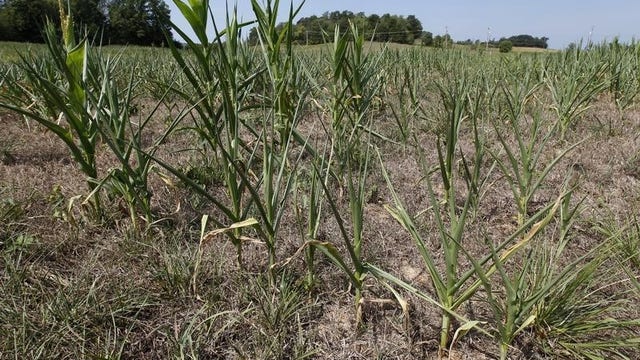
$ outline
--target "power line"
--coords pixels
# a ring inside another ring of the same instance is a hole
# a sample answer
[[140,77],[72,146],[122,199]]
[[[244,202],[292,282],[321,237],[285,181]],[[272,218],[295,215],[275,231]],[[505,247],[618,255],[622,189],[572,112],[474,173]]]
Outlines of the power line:
[[[404,31],[386,32],[376,32],[366,33],[364,34],[375,35],[384,35],[401,34],[412,33],[412,31],[408,30]],[[308,34],[326,34],[329,32],[317,31],[307,31]]]

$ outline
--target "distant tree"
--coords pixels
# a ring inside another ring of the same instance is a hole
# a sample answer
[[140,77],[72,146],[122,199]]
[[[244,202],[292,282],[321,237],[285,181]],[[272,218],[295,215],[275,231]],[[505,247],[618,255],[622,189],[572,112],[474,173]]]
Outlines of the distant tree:
[[300,44],[306,44],[307,42],[307,36],[306,36],[308,33],[306,28],[305,25],[301,24],[302,25],[294,26],[293,31],[293,38]]
[[453,45],[453,41],[449,34],[444,34],[446,35],[438,35],[434,37],[433,46],[437,48],[449,48]]
[[53,0],[5,0],[0,8],[0,39],[4,40],[28,42],[43,42],[42,29],[47,19],[54,21],[59,20],[57,5]]
[[368,24],[368,20],[364,13],[360,12],[360,13],[356,14],[354,18],[350,20],[359,30],[364,32],[365,38],[369,39],[371,38],[373,34],[372,30],[369,26]]
[[499,44],[499,51],[502,53],[507,53],[511,52],[513,47],[513,43],[509,40],[501,40]]
[[341,30],[342,31],[346,31],[349,27],[349,23],[353,21],[356,17],[354,13],[350,11],[344,11],[340,13],[339,13],[338,17],[335,21]]
[[512,36],[506,39],[507,40],[511,41],[514,47],[531,47],[547,49],[548,45],[548,37],[534,37],[530,35],[522,34],[524,35],[520,35]]
[[425,46],[433,46],[434,44],[434,40],[432,32],[424,31],[421,38],[422,40],[422,45]]
[[456,44],[468,46],[473,45],[473,40],[469,39],[462,41],[456,41]]
[[4,0],[0,6],[0,41],[9,41],[15,39],[15,33],[12,19],[14,18],[14,10],[5,5]]
[[164,1],[160,0],[112,0],[108,6],[108,10],[110,33],[110,42],[114,44],[155,45],[162,45],[166,43],[164,32],[171,34],[168,22],[170,15],[170,10]]
[[145,32],[146,24],[144,6],[144,1],[120,0],[113,0],[109,5],[108,10],[110,30],[110,42],[114,44],[143,44],[145,41]]
[[391,14],[385,14],[380,17],[380,20],[376,26],[376,30],[375,41],[386,42],[391,40],[391,33],[393,29],[394,24],[392,23]]
[[[70,9],[76,25],[76,30],[82,37],[86,34],[91,37],[98,35],[106,35],[102,40],[106,43],[146,45],[160,45],[166,43],[165,33],[171,34],[168,21],[170,14],[169,8],[163,0],[70,0]],[[0,0],[0,40],[42,42],[42,29],[45,22],[49,19],[55,23],[59,22],[58,0]]]
[[103,0],[73,0],[71,3],[71,12],[77,27],[77,31],[81,34],[85,35],[85,32],[90,36],[100,35],[105,29],[107,25],[106,2]]
[[406,19],[407,28],[412,37],[413,40],[418,39],[420,39],[422,34],[423,28],[421,23],[419,19],[417,19],[415,15],[409,15]]
[[[367,39],[383,42],[391,42],[413,44],[415,40],[420,38],[422,31],[422,24],[413,14],[405,18],[401,16],[388,14],[380,15],[374,14],[367,16],[363,12],[355,13],[348,11],[325,12],[322,16],[314,16],[302,18],[294,25],[293,32],[294,40],[299,43],[317,44],[326,41],[330,41],[336,26],[343,32],[346,32],[351,24],[355,25]],[[257,34],[249,33],[249,43],[255,43]]]
[[368,28],[373,30],[374,29],[375,29],[377,33],[377,26],[380,20],[380,16],[376,14],[372,14],[368,16],[367,19]]
[[433,39],[433,46],[437,48],[442,48],[444,44],[444,41],[442,36],[440,35],[436,35]]
[[549,38],[547,37],[541,37],[540,40],[540,42],[542,46],[542,48],[547,49],[548,47],[548,42]]
[[162,0],[147,0],[148,5],[147,22],[149,33],[147,44],[154,45],[166,45],[166,33],[171,37],[170,41],[173,41],[172,36],[170,22],[170,10],[167,4]]

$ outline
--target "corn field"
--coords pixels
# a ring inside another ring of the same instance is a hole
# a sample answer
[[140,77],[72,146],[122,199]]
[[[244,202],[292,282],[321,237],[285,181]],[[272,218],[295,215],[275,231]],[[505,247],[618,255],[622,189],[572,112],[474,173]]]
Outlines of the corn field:
[[[290,29],[300,8],[286,7],[288,22],[278,26],[279,1],[252,2],[255,21],[242,23],[232,8],[223,24],[210,22],[208,1],[175,1],[195,36],[173,29],[186,40],[185,48],[102,47],[73,33],[73,20],[62,11],[62,29],[46,26],[46,45],[0,44],[0,290],[0,358],[271,359],[635,359],[640,357],[640,135],[640,44],[612,42],[557,51],[501,54],[460,48],[436,49],[368,43],[357,27],[325,35],[329,43],[316,46],[294,45]],[[250,47],[243,39],[255,25],[260,45]]]

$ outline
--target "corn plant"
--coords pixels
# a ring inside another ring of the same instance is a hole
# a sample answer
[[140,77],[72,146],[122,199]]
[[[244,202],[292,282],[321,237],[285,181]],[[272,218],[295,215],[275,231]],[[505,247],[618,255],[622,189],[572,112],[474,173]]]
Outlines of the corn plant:
[[[356,313],[356,321],[359,326],[361,319],[361,305],[364,282],[367,272],[365,268],[362,255],[364,222],[364,209],[367,194],[366,181],[369,169],[369,150],[366,150],[365,159],[359,164],[359,168],[356,174],[349,173],[347,181],[350,213],[349,218],[352,228],[351,235],[347,229],[347,221],[341,213],[336,200],[331,193],[325,182],[320,182],[325,194],[325,198],[338,225],[343,242],[348,254],[348,258],[353,266],[347,264],[347,258],[341,254],[333,243],[313,240],[310,244],[321,251],[343,272],[348,275],[354,290],[354,301]],[[326,175],[321,174],[321,169],[316,165],[315,169],[319,179]]]
[[[619,42],[617,38],[612,43],[598,45],[594,51],[598,52],[600,61],[607,64],[607,81],[609,94],[618,111],[619,119],[624,120],[626,111],[634,105],[640,91],[640,80],[638,70],[638,66],[637,45],[624,45]],[[609,117],[607,126],[608,136],[614,135],[614,117]]]
[[[279,1],[267,2],[265,8],[260,7],[257,1],[253,1],[252,6],[258,22],[257,31],[266,65],[269,83],[272,87],[268,93],[272,105],[269,109],[269,116],[263,116],[261,144],[263,148],[262,166],[262,193],[254,192],[257,207],[262,209],[266,232],[265,240],[269,250],[270,268],[276,263],[276,248],[277,234],[286,205],[285,204],[295,181],[299,159],[290,164],[289,156],[294,142],[302,140],[296,129],[306,100],[307,87],[304,78],[304,73],[299,70],[293,51],[292,30],[292,22],[302,5],[295,9],[291,6],[285,26],[277,27]],[[309,148],[305,140],[302,148]]]
[[607,84],[603,79],[603,73],[607,64],[598,64],[593,61],[577,46],[575,49],[564,52],[561,57],[555,59],[555,63],[548,67],[545,79],[546,85],[550,92],[554,104],[553,108],[558,118],[560,134],[560,139],[565,141],[568,130],[574,125],[576,120],[590,108],[594,99],[605,89]]
[[[231,19],[227,18],[228,28],[220,30],[213,24],[215,31],[214,37],[210,39],[207,33],[210,10],[209,0],[199,0],[187,2],[176,0],[175,4],[188,22],[197,38],[191,38],[179,27],[172,23],[173,28],[185,41],[192,57],[179,49],[170,41],[170,47],[173,57],[189,84],[187,89],[172,87],[173,92],[188,103],[193,105],[193,111],[197,112],[196,124],[193,129],[210,148],[211,155],[218,159],[216,152],[220,141],[225,140],[233,143],[232,155],[237,155],[238,150],[242,145],[237,137],[240,124],[239,111],[252,83],[251,79],[259,74],[260,70],[253,72],[243,64],[250,63],[250,59],[243,58],[249,55],[241,51],[238,37],[239,31],[247,24],[239,24],[235,16]],[[222,38],[229,32],[229,43],[224,42]]]
[[278,27],[277,19],[280,2],[276,0],[272,2],[268,0],[264,10],[256,0],[252,0],[251,4],[257,19],[257,32],[267,67],[267,71],[269,78],[269,83],[273,88],[269,91],[272,95],[270,99],[276,115],[275,126],[280,135],[280,144],[287,144],[289,136],[294,133],[295,126],[294,110],[298,102],[296,89],[300,84],[296,84],[298,72],[293,49],[293,41],[292,22],[304,4],[304,0],[295,10],[292,2],[287,22],[282,27]]
[[485,157],[487,153],[487,137],[484,130],[485,119],[493,115],[487,109],[494,100],[497,88],[490,83],[488,77],[479,75],[476,79],[474,84],[469,92],[467,106],[467,112],[471,123],[473,134],[474,154],[471,162],[468,160],[463,151],[460,151],[460,162],[462,166],[462,174],[465,181],[467,190],[470,194],[470,206],[474,217],[477,216],[481,201],[489,188],[488,183],[497,165],[495,159],[484,173],[481,165],[485,163]]
[[[178,170],[163,162],[157,162],[215,204],[227,217],[232,224],[242,222],[251,207],[244,197],[247,184],[239,177],[238,171],[246,172],[250,170],[243,152],[245,145],[240,136],[242,121],[240,112],[250,91],[251,81],[259,72],[249,73],[242,66],[239,38],[239,32],[244,25],[238,23],[235,15],[231,18],[227,17],[227,27],[219,31],[214,22],[215,37],[210,40],[207,31],[207,25],[210,13],[209,1],[189,1],[188,4],[179,0],[174,0],[176,5],[189,24],[197,38],[188,37],[177,25],[172,24],[175,31],[182,36],[193,56],[189,58],[171,42],[170,46],[173,57],[191,86],[191,92],[173,88],[174,92],[187,102],[197,114],[193,129],[209,147],[210,154],[220,163],[230,205],[211,196],[201,187]],[[238,263],[242,265],[242,228],[236,228],[226,234],[237,248]],[[218,221],[216,225],[224,227],[223,222]],[[226,35],[226,41],[221,40]]]
[[462,123],[467,117],[466,111],[468,107],[469,98],[468,95],[468,81],[467,76],[462,76],[457,79],[448,79],[447,83],[438,83],[439,92],[444,109],[444,116],[442,120],[442,128],[435,130],[437,144],[436,148],[438,156],[438,160],[439,164],[438,171],[441,177],[444,189],[443,200],[452,209],[456,206],[455,201],[455,182],[456,170],[455,168],[457,157],[459,135]]
[[115,75],[114,71],[119,63],[118,58],[112,59],[100,57],[94,61],[98,64],[101,89],[99,94],[88,93],[89,102],[96,105],[95,115],[100,124],[107,125],[98,127],[102,140],[108,147],[119,163],[119,167],[108,170],[108,174],[94,191],[104,187],[122,198],[127,205],[133,226],[137,228],[137,216],[140,211],[149,226],[153,220],[151,205],[152,194],[149,189],[148,179],[153,167],[153,156],[162,144],[182,120],[184,113],[176,116],[172,122],[154,142],[150,148],[145,148],[142,138],[147,125],[154,117],[161,103],[162,99],[151,109],[144,119],[140,118],[135,122],[131,113],[133,92],[136,87],[133,69],[125,92],[123,95],[114,82]]
[[[440,340],[439,344],[441,356],[448,349],[451,340],[452,320],[455,319],[486,334],[486,330],[479,328],[478,324],[457,313],[458,309],[476,294],[477,290],[485,283],[480,279],[473,281],[474,276],[484,275],[488,277],[495,273],[500,266],[513,257],[548,225],[557,212],[559,201],[547,205],[507,237],[500,240],[490,253],[479,258],[473,258],[465,248],[464,229],[473,194],[468,192],[464,207],[459,211],[459,215],[449,214],[449,229],[440,213],[443,211],[441,202],[437,200],[430,177],[425,176],[430,201],[444,254],[445,264],[440,268],[429,248],[428,242],[420,232],[413,216],[408,213],[402,201],[393,186],[388,174],[383,167],[383,173],[393,198],[394,206],[386,206],[387,210],[405,229],[418,249],[430,277],[435,294],[435,298],[429,295],[428,291],[415,287],[392,274],[371,264],[365,264],[365,268],[373,274],[416,295],[441,309],[442,315]],[[475,267],[467,270],[461,269],[459,259],[461,254],[470,258]]]
[[[305,281],[307,289],[312,289],[315,285],[315,249],[314,242],[318,241],[319,233],[325,201],[323,188],[327,186],[331,172],[325,156],[319,156],[314,158],[314,167],[308,171],[308,176],[304,176],[305,172],[301,171],[302,176],[298,176],[295,186],[297,191],[293,191],[297,198],[294,199],[297,222],[300,227],[300,236],[304,241],[305,261],[307,268],[307,273]],[[306,209],[306,216],[301,213]]]
[[[134,168],[129,164],[132,147],[125,151],[124,146],[128,141],[137,139],[139,145],[141,127],[136,127],[135,132],[127,114],[133,88],[130,82],[124,104],[120,98],[116,82],[117,61],[105,60],[102,56],[94,54],[86,40],[76,43],[73,31],[73,19],[66,14],[61,1],[62,42],[58,39],[57,32],[50,23],[45,30],[49,60],[38,62],[23,56],[21,68],[27,79],[25,84],[16,82],[8,102],[1,105],[34,120],[58,136],[64,142],[87,179],[90,191],[89,198],[96,214],[102,215],[99,190],[107,183],[121,195],[130,207],[131,216],[135,224],[136,208],[141,208],[149,222],[151,217],[147,181],[149,162],[138,156],[138,167]],[[120,161],[122,168],[111,172],[106,178],[100,179],[95,158],[100,139],[107,143]],[[26,105],[24,101],[35,101],[33,106]],[[124,131],[127,125],[130,131]]]
[[[175,2],[188,21],[201,44],[196,44],[197,39],[187,39],[187,44],[195,55],[195,62],[189,63],[184,54],[174,47],[172,53],[195,91],[195,97],[183,91],[178,93],[192,105],[199,117],[193,129],[204,139],[219,162],[223,173],[228,202],[216,199],[182,173],[167,164],[161,164],[206,197],[227,216],[230,223],[240,223],[253,211],[260,221],[253,227],[267,247],[270,278],[275,279],[276,256],[278,233],[296,177],[298,160],[289,158],[295,141],[300,142],[307,149],[306,141],[297,134],[297,123],[305,103],[304,79],[297,69],[292,52],[290,26],[276,29],[279,2],[268,2],[263,9],[256,1],[252,3],[257,20],[261,45],[259,53],[264,57],[265,66],[252,71],[246,44],[241,43],[241,30],[246,24],[238,23],[236,10],[227,13],[226,28],[219,30],[214,22],[215,38],[210,44],[206,31],[206,24],[210,8],[209,1]],[[236,247],[239,263],[242,267],[242,228],[235,228],[226,233]],[[254,98],[254,83],[260,79],[269,85],[259,97],[269,100],[257,105],[251,103],[249,98]],[[261,120],[256,123],[250,122],[249,117],[257,112]],[[241,138],[242,133],[252,137],[253,146]],[[298,11],[291,8],[289,15],[289,23]],[[254,170],[257,163],[261,164],[262,171],[256,175]]]
[[[610,319],[626,302],[625,291],[609,297],[601,298],[599,293],[619,284],[610,282],[621,272],[614,267],[607,271],[603,266],[608,259],[616,257],[617,248],[612,236],[586,253],[566,263],[568,246],[573,238],[572,231],[584,198],[575,203],[571,200],[575,186],[568,180],[564,185],[565,191],[559,198],[555,206],[558,216],[554,226],[548,225],[547,235],[537,244],[528,244],[529,249],[521,264],[509,270],[500,262],[496,262],[505,293],[505,298],[493,295],[495,291],[488,275],[475,265],[496,319],[496,325],[500,340],[500,356],[504,359],[508,358],[509,346],[518,334],[527,331],[535,333],[545,350],[551,354],[558,354],[558,346],[567,354],[580,358],[600,358],[606,355],[620,355],[619,349],[636,345],[639,339],[631,334],[639,324],[637,320],[622,321]],[[612,335],[603,341],[580,343],[579,338],[607,331]]]
[[[560,255],[567,257],[565,253],[558,253],[553,245],[549,244],[541,248],[545,253],[535,257],[541,260],[532,271],[539,276],[535,279],[537,288],[553,282],[553,285],[537,303],[534,310],[535,320],[533,326],[543,349],[551,355],[561,351],[575,358],[626,358],[623,352],[625,348],[636,349],[640,339],[636,333],[640,323],[637,319],[620,319],[615,316],[629,305],[630,290],[611,292],[613,288],[619,289],[621,283],[620,279],[621,270],[616,267],[607,266],[607,259],[616,257],[614,244],[610,241],[606,241],[585,255],[557,270],[549,267],[549,262],[558,261]],[[591,339],[595,334],[598,340]]]
[[[441,203],[436,199],[431,180],[427,180],[430,202],[436,216],[440,238],[444,252],[446,264],[444,268],[439,269],[432,254],[430,254],[427,243],[419,233],[413,219],[407,212],[393,186],[387,172],[383,168],[383,174],[386,180],[394,201],[394,207],[386,206],[387,211],[407,230],[417,247],[429,273],[436,295],[436,299],[431,298],[428,293],[402,281],[398,278],[376,267],[372,267],[370,271],[376,276],[387,280],[396,285],[400,286],[439,307],[442,311],[441,333],[439,342],[441,354],[446,350],[449,344],[452,318],[468,323],[469,321],[457,313],[456,296],[457,289],[464,284],[458,282],[458,256],[465,222],[470,204],[470,200],[466,202],[460,214],[451,219],[451,231],[447,230],[444,221],[440,216]],[[454,203],[453,212],[457,213]],[[430,177],[430,171],[425,176]],[[446,274],[441,276],[441,270]]]
[[[424,150],[417,148],[431,206],[433,210],[446,264],[442,274],[422,237],[418,232],[412,218],[406,211],[392,184],[388,174],[383,170],[384,176],[393,195],[395,207],[386,207],[391,215],[408,231],[419,250],[430,274],[437,298],[428,301],[437,303],[442,310],[440,345],[441,354],[446,350],[450,340],[450,335],[453,319],[464,320],[466,324],[473,324],[456,313],[458,307],[468,299],[469,294],[459,298],[459,292],[472,273],[459,276],[459,255],[462,250],[464,230],[468,219],[469,212],[480,191],[480,170],[483,164],[484,144],[479,134],[477,125],[478,113],[473,119],[475,151],[470,163],[463,155],[461,159],[468,179],[467,183],[468,189],[461,209],[458,208],[457,198],[460,192],[457,188],[455,178],[457,173],[454,169],[460,149],[458,144],[460,128],[469,108],[468,83],[463,79],[451,79],[448,83],[438,85],[445,112],[444,128],[436,131],[438,166],[432,169],[428,165],[424,155]],[[438,200],[431,177],[433,173],[439,173],[444,189],[444,200]],[[414,293],[421,293],[414,288],[408,288],[396,278],[377,269],[376,274]],[[420,297],[427,298],[423,293]]]
[[[87,101],[87,92],[92,90],[87,85],[88,56],[87,55],[88,45],[86,41],[76,43],[72,30],[72,19],[64,13],[64,8],[60,3],[63,28],[63,43],[59,41],[57,32],[52,23],[48,23],[44,33],[49,57],[46,72],[38,68],[37,63],[27,56],[21,56],[20,69],[25,77],[25,84],[13,83],[28,99],[13,96],[0,102],[0,107],[11,110],[35,121],[53,133],[65,143],[73,158],[87,178],[88,187],[92,193],[99,182],[97,165],[95,158],[99,132],[97,123],[93,117],[91,109]],[[91,200],[96,214],[101,214],[99,197],[97,193]],[[22,101],[31,101],[31,99],[43,102],[44,107],[32,107]]]
[[[501,124],[496,121],[492,122],[501,147],[500,154],[494,150],[489,150],[506,179],[516,201],[518,224],[522,224],[526,221],[530,201],[542,185],[546,178],[562,158],[585,140],[578,142],[568,147],[557,155],[546,165],[541,164],[541,158],[555,132],[555,125],[546,130],[540,113],[532,113],[529,123],[525,113],[525,108],[534,95],[539,85],[529,74],[514,87],[507,85],[502,86],[503,99],[506,106],[503,117],[506,121],[508,130],[504,131]],[[515,140],[514,146],[506,135],[511,133]],[[501,156],[503,151],[506,156],[506,160]],[[541,166],[543,170],[538,170]]]
[[372,103],[382,84],[377,70],[381,57],[365,53],[364,44],[364,36],[360,33],[358,28],[351,24],[348,32],[341,35],[339,30],[336,26],[332,48],[331,79],[332,83],[331,88],[330,101],[332,152],[339,162],[338,169],[348,171],[349,164],[356,165],[358,161],[358,156],[362,154],[360,147],[363,143],[361,139],[365,133],[374,134],[367,116]]
[[[150,158],[143,149],[141,138],[146,125],[154,115],[157,107],[142,121],[133,124],[130,112],[135,84],[132,72],[123,94],[119,88],[118,79],[119,56],[112,58],[93,51],[85,39],[76,46],[72,30],[74,22],[61,5],[61,12],[63,40],[61,44],[52,25],[47,26],[47,46],[55,67],[45,66],[46,71],[40,71],[27,58],[23,59],[25,72],[29,80],[29,87],[19,86],[14,100],[18,100],[21,93],[29,98],[35,96],[44,101],[45,106],[31,110],[27,107],[17,109],[15,104],[11,108],[43,125],[63,140],[88,178],[90,193],[87,199],[92,200],[96,213],[100,215],[100,190],[107,187],[127,204],[133,225],[137,229],[137,215],[140,210],[148,224],[152,222],[151,205],[151,194],[148,188],[148,179],[152,163]],[[110,169],[105,177],[100,180],[95,159],[99,141],[104,142],[119,162],[120,168]],[[154,153],[179,121],[178,116],[175,122],[169,126],[150,151]],[[63,89],[57,81],[65,79],[69,88]],[[55,114],[59,114],[57,119],[51,119]]]
[[[438,166],[431,168],[425,159],[424,150],[418,150],[431,207],[435,218],[441,245],[444,254],[445,264],[443,270],[439,268],[424,239],[418,231],[413,219],[406,211],[385,170],[384,174],[394,199],[394,207],[386,207],[392,216],[408,231],[419,250],[431,277],[433,287],[437,297],[428,301],[438,304],[442,311],[440,345],[441,355],[450,345],[453,319],[463,320],[466,326],[478,326],[457,314],[457,309],[474,295],[483,282],[469,280],[485,266],[490,274],[495,272],[498,266],[495,262],[504,262],[515,254],[523,245],[523,240],[513,245],[521,235],[528,242],[549,222],[557,207],[549,205],[541,210],[530,220],[521,224],[512,235],[500,242],[496,249],[479,260],[472,259],[479,267],[464,272],[460,267],[460,254],[468,255],[465,245],[465,228],[469,218],[469,212],[477,203],[481,187],[485,185],[487,177],[482,178],[480,174],[486,149],[483,138],[479,133],[478,122],[481,117],[479,96],[475,96],[474,104],[470,104],[469,87],[463,80],[453,80],[448,83],[438,85],[447,120],[443,128],[436,133],[438,157]],[[465,157],[458,144],[461,124],[468,117],[473,122],[475,151],[471,157]],[[460,189],[456,186],[454,165],[458,162],[459,155],[467,180],[467,192],[461,199],[464,205],[459,206]],[[376,269],[375,274],[414,293],[421,293],[422,298],[427,299],[427,295],[401,281],[389,273]],[[438,200],[432,178],[433,173],[438,173],[444,188],[444,200]],[[497,258],[493,254],[506,249],[510,245],[509,249]],[[534,221],[541,221],[534,226]]]
[[[332,48],[332,78],[330,103],[331,127],[327,132],[331,143],[331,147],[328,166],[334,166],[333,159],[335,155],[337,169],[334,173],[338,180],[344,179],[347,189],[349,208],[349,217],[343,216],[340,211],[336,200],[329,189],[326,181],[320,181],[327,201],[339,227],[343,242],[353,266],[348,266],[346,260],[332,243],[313,242],[313,246],[319,249],[340,269],[348,275],[354,288],[356,315],[356,322],[360,324],[361,305],[363,286],[363,282],[366,276],[362,258],[364,222],[364,209],[366,201],[372,131],[367,116],[373,99],[380,86],[375,73],[375,59],[364,54],[364,37],[352,23],[348,32],[342,35],[336,26]],[[318,179],[324,179],[328,175],[322,172],[322,165],[314,163]],[[351,235],[347,230],[347,218],[352,226]]]
[[[485,243],[492,256],[492,266],[485,269],[473,256],[466,252],[465,254],[473,265],[478,278],[476,284],[481,283],[485,291],[484,294],[494,317],[495,330],[499,341],[500,359],[507,359],[509,354],[509,348],[519,334],[533,327],[538,321],[536,312],[544,298],[554,291],[568,277],[572,276],[574,268],[583,258],[578,260],[560,272],[552,275],[546,271],[550,265],[545,261],[549,258],[540,252],[541,245],[535,243],[557,213],[559,227],[557,253],[561,253],[569,240],[568,234],[576,217],[581,201],[576,205],[571,204],[572,188],[559,197],[552,208],[544,219],[533,226],[531,232],[515,245],[522,251],[527,250],[520,263],[507,267],[507,258],[499,255],[494,246],[494,240],[485,236]],[[496,289],[496,282],[491,277],[493,273],[498,273],[499,285],[503,286],[503,293]],[[544,242],[545,247],[550,243]]]
[[[437,130],[436,135],[438,160],[439,166],[435,169],[441,177],[444,190],[443,202],[436,201],[435,193],[430,176],[432,172],[428,167],[422,153],[420,152],[422,166],[427,184],[427,190],[436,219],[446,263],[445,278],[440,277],[434,284],[438,298],[444,308],[455,311],[458,306],[453,306],[455,294],[454,288],[458,286],[458,258],[461,247],[464,230],[474,193],[469,190],[462,210],[458,212],[456,199],[457,193],[455,180],[456,172],[454,168],[459,150],[458,143],[461,124],[466,117],[465,112],[469,99],[467,95],[468,87],[466,76],[458,80],[454,79],[447,84],[438,84],[440,95],[445,109],[446,117],[443,133]],[[452,317],[449,312],[443,312],[442,317],[440,343],[440,350],[445,349],[448,344]],[[392,215],[407,228],[412,227],[411,220],[400,212],[392,211]],[[483,149],[477,144],[475,167],[480,169]],[[425,261],[431,272],[436,273],[436,268],[432,258],[423,254]],[[445,221],[440,215],[441,203],[445,206],[444,210],[449,222],[448,230]],[[422,243],[421,239],[414,238],[418,243]],[[400,203],[395,204],[401,207]]]
[[391,77],[394,89],[397,89],[398,93],[394,98],[398,104],[391,104],[391,111],[398,127],[402,139],[402,143],[406,144],[410,138],[410,121],[417,116],[420,106],[418,97],[419,91],[418,82],[422,80],[418,73],[418,69],[413,67],[406,66],[395,69],[394,73]]

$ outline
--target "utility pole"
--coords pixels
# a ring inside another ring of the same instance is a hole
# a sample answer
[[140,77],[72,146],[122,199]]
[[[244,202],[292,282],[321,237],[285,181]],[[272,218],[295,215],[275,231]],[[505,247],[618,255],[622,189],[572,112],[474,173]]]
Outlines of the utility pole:
[[595,26],[593,24],[589,33],[588,41],[586,46],[588,47],[586,48],[591,48],[592,46],[592,37],[594,30]]
[[489,48],[489,44],[491,33],[491,29],[489,26],[487,29],[487,34],[486,49],[488,52]]
[[447,48],[448,48],[448,44],[447,44],[449,37],[448,30],[448,26],[445,26],[445,32],[444,47]]

